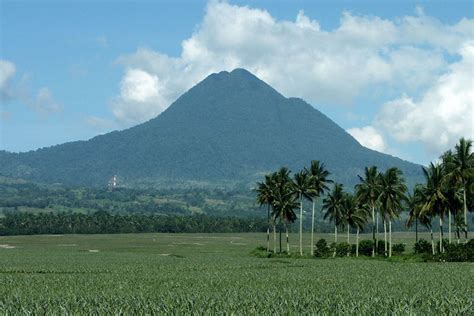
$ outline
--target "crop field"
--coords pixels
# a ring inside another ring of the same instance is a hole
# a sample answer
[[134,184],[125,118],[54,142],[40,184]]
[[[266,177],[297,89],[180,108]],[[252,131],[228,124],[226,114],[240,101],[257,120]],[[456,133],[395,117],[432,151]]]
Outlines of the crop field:
[[[221,314],[225,312],[237,314],[292,314],[311,313],[334,314],[457,314],[472,315],[474,308],[474,263],[431,263],[362,258],[308,259],[256,258],[249,253],[257,246],[265,244],[265,234],[124,234],[120,235],[53,235],[0,237],[0,315],[85,314],[95,315],[114,314],[157,314],[161,313],[192,314]],[[406,234],[394,234],[394,241],[412,242],[413,236]],[[327,240],[332,240],[332,235],[324,235]],[[292,235],[291,240],[296,243],[296,235]]]

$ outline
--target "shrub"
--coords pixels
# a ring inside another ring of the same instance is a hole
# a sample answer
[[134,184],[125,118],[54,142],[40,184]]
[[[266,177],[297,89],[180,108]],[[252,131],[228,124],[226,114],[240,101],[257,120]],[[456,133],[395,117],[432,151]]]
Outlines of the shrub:
[[402,243],[398,243],[400,244],[394,244],[392,249],[393,253],[398,254],[402,254],[405,250],[405,245]]
[[[447,248],[446,247],[449,243],[449,239],[443,238],[443,248]],[[438,240],[435,247],[435,251],[438,252],[439,252],[440,247],[440,243],[439,240]]]
[[325,239],[321,239],[317,241],[315,245],[315,251],[314,253],[316,257],[329,257],[330,255],[330,249]]
[[415,243],[414,248],[414,252],[418,254],[429,253],[431,253],[432,252],[431,245],[429,242],[423,239],[419,239],[418,242]]
[[363,240],[359,242],[359,255],[371,256],[372,254],[373,244],[373,240]]
[[[381,255],[385,255],[385,245],[384,240],[378,240],[377,253],[377,254]],[[387,241],[387,252],[388,250],[389,244]]]
[[437,255],[435,259],[446,261],[455,262],[474,262],[474,239],[471,239],[468,243],[464,244],[459,244],[455,243],[449,244],[448,242],[445,246],[445,252]]
[[355,255],[356,253],[356,246],[355,244],[351,244],[350,247],[350,254]]
[[350,253],[351,246],[346,242],[341,242],[336,245],[336,256],[340,257],[347,256],[348,253]]

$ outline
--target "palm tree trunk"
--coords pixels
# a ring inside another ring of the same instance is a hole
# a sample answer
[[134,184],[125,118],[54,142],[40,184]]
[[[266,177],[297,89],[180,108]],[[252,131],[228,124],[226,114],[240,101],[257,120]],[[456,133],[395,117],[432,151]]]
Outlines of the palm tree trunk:
[[315,202],[313,199],[312,212],[312,218],[311,235],[311,256],[314,256],[314,231],[315,213]]
[[268,205],[267,212],[267,224],[268,222],[267,231],[267,252],[270,252],[270,205]]
[[273,253],[276,253],[276,247],[277,243],[276,236],[276,226],[274,222],[273,224]]
[[356,257],[358,257],[359,251],[359,227],[357,227],[356,240]]
[[290,254],[289,237],[288,224],[289,223],[285,222],[286,236],[287,253],[288,254]]
[[467,214],[467,210],[466,193],[466,186],[464,182],[463,183],[463,202],[464,212],[465,230],[465,241],[467,244],[468,238],[468,232],[469,228],[468,227]]
[[419,218],[415,217],[415,224],[416,238],[416,242],[418,242],[418,219]]
[[393,256],[392,255],[392,230],[391,219],[389,219],[389,257]]
[[451,244],[452,240],[452,234],[451,230],[452,222],[451,215],[451,211],[449,211],[448,214],[448,234],[449,244]]
[[337,226],[335,223],[335,245],[333,255],[334,258],[336,255],[337,239]]
[[388,246],[387,243],[387,230],[386,219],[384,216],[383,220],[384,232],[384,255],[387,256],[387,249],[388,251],[387,246]]
[[303,213],[303,197],[301,194],[300,201],[300,229],[299,240],[300,256],[303,256],[303,246],[302,237],[303,221],[302,217]]
[[379,232],[379,215],[377,211],[376,214],[376,241],[375,239],[376,252],[377,254],[378,248],[378,237],[377,239]]
[[282,229],[281,225],[282,226],[280,222],[279,229],[279,252],[282,253]]
[[373,238],[373,242],[372,257],[375,257],[376,247],[376,238],[375,215],[375,208],[376,207],[372,206],[372,224]]
[[456,225],[456,230],[457,244],[460,244],[460,232],[459,225]]
[[347,242],[349,246],[347,254],[347,256],[350,256],[350,227],[351,226],[347,225]]
[[430,226],[431,243],[432,245],[432,254],[435,255],[435,248],[434,244],[433,233],[432,226]]
[[444,236],[443,229],[443,217],[444,216],[440,215],[439,221],[440,229],[440,233],[439,231],[440,237],[440,250],[439,248],[440,253],[442,253],[444,252],[443,241]]

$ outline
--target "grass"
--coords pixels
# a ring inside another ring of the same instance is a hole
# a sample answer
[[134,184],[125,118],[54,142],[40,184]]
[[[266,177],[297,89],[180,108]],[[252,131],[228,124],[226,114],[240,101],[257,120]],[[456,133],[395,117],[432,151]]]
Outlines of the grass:
[[[219,314],[225,312],[241,314],[299,314],[303,313],[344,314],[472,314],[474,286],[474,263],[427,263],[347,258],[320,260],[316,259],[256,258],[250,254],[257,245],[265,245],[265,234],[125,234],[120,235],[65,235],[0,237],[0,245],[9,245],[10,248],[0,248],[0,314],[94,314],[152,314],[156,313]],[[394,234],[394,242],[413,243],[413,234]],[[296,252],[296,233],[289,237],[293,244],[292,251]],[[333,235],[317,235],[331,241]]]

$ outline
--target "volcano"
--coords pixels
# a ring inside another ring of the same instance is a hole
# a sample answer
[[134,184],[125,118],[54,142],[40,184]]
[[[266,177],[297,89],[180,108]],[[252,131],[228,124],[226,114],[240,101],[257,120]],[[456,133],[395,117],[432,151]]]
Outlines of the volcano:
[[285,165],[294,171],[309,165],[311,160],[317,159],[323,162],[331,173],[333,179],[347,185],[353,185],[366,166],[377,165],[381,170],[394,166],[402,170],[409,183],[421,178],[421,166],[363,147],[348,133],[314,107],[299,98],[287,98],[246,70],[237,69],[230,72],[225,71],[210,75],[181,96],[157,117],[131,128],[98,136],[86,141],[76,141],[24,153],[0,152],[0,174],[11,177],[23,178],[40,182],[70,185],[105,186],[112,175],[117,175],[122,183],[131,186],[148,186],[163,185],[243,183],[250,186],[264,174]]

